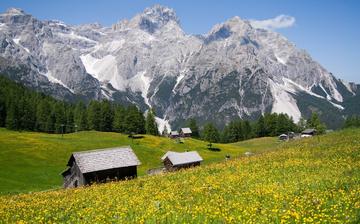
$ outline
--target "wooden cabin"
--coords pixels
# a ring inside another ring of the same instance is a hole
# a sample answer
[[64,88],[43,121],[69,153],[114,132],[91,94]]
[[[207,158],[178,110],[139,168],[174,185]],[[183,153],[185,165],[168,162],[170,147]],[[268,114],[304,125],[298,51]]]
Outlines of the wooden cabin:
[[181,128],[180,132],[180,136],[183,137],[191,137],[192,133],[192,132],[190,128],[186,127],[187,128]]
[[305,130],[301,133],[301,137],[311,137],[317,134],[315,133],[317,132],[316,129],[307,129]]
[[168,171],[173,171],[184,168],[188,168],[198,166],[200,165],[201,161],[203,161],[202,157],[195,151],[187,152],[181,152],[183,153],[169,151],[160,159],[163,161],[165,169]]
[[171,137],[169,138],[176,138],[180,137],[180,135],[178,131],[171,131],[169,136]]
[[285,134],[281,134],[279,137],[279,140],[283,141],[287,141],[289,138],[289,136]]
[[67,164],[68,168],[62,174],[64,179],[63,188],[71,188],[90,184],[95,182],[97,183],[106,182],[112,180],[122,180],[128,178],[133,178],[137,177],[137,166],[141,164],[137,157],[130,146],[124,147],[112,148],[78,152],[73,152]]

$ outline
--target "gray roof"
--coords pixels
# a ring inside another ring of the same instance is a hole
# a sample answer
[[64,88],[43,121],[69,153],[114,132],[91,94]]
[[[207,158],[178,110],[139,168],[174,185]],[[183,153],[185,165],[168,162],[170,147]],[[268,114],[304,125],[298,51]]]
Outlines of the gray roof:
[[106,170],[116,168],[136,166],[141,164],[137,157],[129,145],[126,147],[120,147],[104,149],[92,150],[91,151],[75,152],[72,155],[76,162],[79,168],[82,173],[88,173],[102,170]]
[[303,131],[302,134],[311,134],[317,131],[315,130],[317,129],[307,129]]
[[190,128],[186,127],[187,128],[181,128],[181,132],[184,134],[192,134],[192,132]]
[[170,135],[179,135],[179,132],[177,131],[172,131],[171,130]]
[[187,152],[181,152],[183,153],[169,151],[160,159],[165,160],[167,157],[173,165],[180,165],[203,161],[202,157],[195,151]]

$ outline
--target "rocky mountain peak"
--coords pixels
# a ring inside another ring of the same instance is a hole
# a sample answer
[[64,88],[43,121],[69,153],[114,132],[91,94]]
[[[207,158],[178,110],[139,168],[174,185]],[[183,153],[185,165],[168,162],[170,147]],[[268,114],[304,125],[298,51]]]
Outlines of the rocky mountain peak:
[[175,10],[159,5],[154,5],[153,7],[147,8],[146,8],[142,14],[138,15],[135,19],[138,23],[138,26],[142,29],[150,33],[154,33],[156,30],[161,28],[169,22],[172,21],[176,23],[178,25],[180,24],[179,20],[174,11]]
[[26,14],[22,9],[16,8],[10,8],[4,13],[7,15],[24,15]]
[[[123,20],[114,25],[112,29],[96,24],[89,24],[74,26],[57,21],[40,21],[18,9],[11,9],[0,15],[0,57],[28,66],[30,72],[25,76],[18,74],[18,80],[27,80],[32,86],[62,98],[107,99],[126,104],[135,103],[144,110],[153,107],[161,119],[176,128],[190,117],[197,119],[200,124],[213,120],[219,127],[234,119],[253,119],[266,112],[286,113],[296,121],[302,116],[307,117],[314,110],[337,116],[325,119],[334,119],[352,110],[347,101],[350,97],[357,97],[359,90],[357,85],[337,80],[308,54],[274,31],[256,28],[252,23],[237,16],[213,27],[210,32],[202,36],[188,35],[181,29],[180,22],[173,9],[158,5],[153,5],[129,20]],[[59,95],[59,87],[63,91]]]

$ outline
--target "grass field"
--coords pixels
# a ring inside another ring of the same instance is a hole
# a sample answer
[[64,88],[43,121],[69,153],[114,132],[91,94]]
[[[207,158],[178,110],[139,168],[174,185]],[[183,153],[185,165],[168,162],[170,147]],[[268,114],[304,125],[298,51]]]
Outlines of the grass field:
[[[183,171],[153,176],[140,177],[135,180],[91,186],[83,188],[27,194],[0,196],[0,223],[22,222],[47,223],[360,223],[360,130],[347,130],[330,134],[317,138],[305,139],[281,145],[277,150],[273,150],[249,157],[244,157]],[[260,150],[263,143],[254,140],[247,143]],[[230,144],[228,151],[236,150]],[[78,138],[82,133],[72,136]],[[209,153],[209,159],[214,154]],[[102,133],[94,133],[95,136]],[[54,136],[48,136],[51,140]]]
[[242,155],[245,151],[256,152],[273,149],[281,145],[276,138],[265,138],[247,141],[234,144],[214,144],[214,146],[222,150],[218,152],[208,150],[206,142],[193,139],[185,139],[184,144],[180,144],[173,140],[166,138],[150,136],[145,135],[144,138],[132,141],[125,135],[115,133],[95,132],[95,131],[67,134],[62,137],[61,135],[30,132],[15,132],[4,129],[0,129],[0,163],[2,168],[0,170],[0,194],[13,194],[23,192],[38,191],[52,189],[61,187],[62,183],[62,178],[59,174],[66,168],[66,164],[72,152],[77,151],[105,148],[110,147],[131,145],[142,164],[139,168],[139,175],[144,175],[148,169],[158,167],[162,165],[160,159],[163,154],[169,150],[179,151],[192,150],[197,150],[204,159],[204,164],[207,164],[224,160],[226,154],[233,156],[231,157]]

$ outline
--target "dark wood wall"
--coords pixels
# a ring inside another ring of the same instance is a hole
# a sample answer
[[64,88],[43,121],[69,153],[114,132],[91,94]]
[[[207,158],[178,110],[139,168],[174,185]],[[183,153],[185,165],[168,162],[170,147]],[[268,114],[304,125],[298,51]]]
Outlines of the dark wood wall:
[[103,183],[108,181],[112,181],[128,179],[137,178],[137,166],[125,167],[99,171],[88,173],[82,174],[75,161],[69,170],[64,177],[64,188],[71,188],[90,184],[95,183]]
[[110,180],[110,181],[121,180],[136,178],[137,176],[137,167],[135,166],[130,166],[132,167],[127,167],[111,169],[107,170],[98,171],[84,174],[85,180],[86,180],[86,184],[90,184],[95,182],[100,183],[106,182]]

